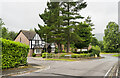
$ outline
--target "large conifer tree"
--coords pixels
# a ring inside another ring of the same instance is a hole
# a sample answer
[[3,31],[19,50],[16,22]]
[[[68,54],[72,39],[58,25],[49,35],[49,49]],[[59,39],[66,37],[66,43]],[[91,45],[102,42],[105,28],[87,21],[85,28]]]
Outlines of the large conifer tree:
[[72,35],[74,31],[72,31],[76,28],[75,27],[79,22],[75,20],[77,19],[81,19],[85,18],[81,16],[79,12],[81,11],[79,10],[81,10],[87,6],[86,2],[62,2],[62,9],[63,23],[64,21],[63,25],[66,29],[65,32],[65,37],[67,41],[67,52],[69,52],[70,48],[70,43],[72,40],[72,38],[77,37],[78,39],[78,35],[74,35],[77,34],[75,33]]

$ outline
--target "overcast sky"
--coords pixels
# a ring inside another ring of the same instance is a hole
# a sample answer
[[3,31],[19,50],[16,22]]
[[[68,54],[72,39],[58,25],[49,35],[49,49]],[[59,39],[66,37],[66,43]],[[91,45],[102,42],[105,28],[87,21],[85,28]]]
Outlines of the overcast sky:
[[[42,25],[44,24],[42,20],[39,18],[39,14],[43,13],[44,9],[45,9],[47,0],[5,0],[0,2],[0,16],[3,20],[6,25],[5,26],[9,29],[7,30],[12,30],[16,32],[19,32],[19,30],[27,30],[35,28],[38,28],[38,23]],[[81,15],[86,17],[89,16],[92,18],[92,22],[93,22],[95,26],[95,31],[94,29],[93,33],[104,33],[104,30],[106,26],[109,23],[107,22],[113,21],[117,23],[118,21],[118,1],[120,0],[86,0],[88,5],[85,9],[81,10],[80,13]]]

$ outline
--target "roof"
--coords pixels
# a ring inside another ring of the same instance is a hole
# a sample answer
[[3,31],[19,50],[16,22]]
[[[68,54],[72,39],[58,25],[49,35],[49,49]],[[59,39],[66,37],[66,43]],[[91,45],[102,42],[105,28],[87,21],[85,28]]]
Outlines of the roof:
[[29,40],[33,39],[36,33],[37,32],[32,31],[22,30],[21,31]]
[[[21,30],[20,31],[16,37],[20,34],[21,31],[25,36],[26,36],[28,40],[32,40],[36,34],[37,33],[33,31]],[[16,39],[16,38],[15,37],[15,39]]]

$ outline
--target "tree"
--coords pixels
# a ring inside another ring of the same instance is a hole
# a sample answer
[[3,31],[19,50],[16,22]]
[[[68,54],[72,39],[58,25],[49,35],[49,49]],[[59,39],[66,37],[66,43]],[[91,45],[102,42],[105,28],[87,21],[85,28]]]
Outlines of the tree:
[[92,37],[91,44],[93,46],[99,45],[99,41],[95,38],[97,37]]
[[1,18],[0,19],[0,37],[2,37],[2,26],[5,25]]
[[119,42],[120,42],[119,37],[120,37],[119,34],[120,36],[119,27],[115,22],[109,22],[108,25],[107,25],[105,30],[104,31],[105,37],[104,35],[103,40],[104,48],[105,52],[114,52],[118,51],[118,45],[120,45]]
[[[47,2],[47,8],[45,9],[43,14],[39,14],[40,18],[44,21],[45,25],[43,26],[39,24],[38,25],[40,29],[39,30],[35,29],[35,31],[39,34],[42,39],[43,37],[46,42],[46,36],[47,38],[47,42],[52,43],[57,43],[58,45],[58,53],[60,50],[60,45],[64,40],[63,35],[65,34],[63,32],[64,30],[65,29],[60,26],[62,22],[62,19],[59,13],[60,13],[60,6],[59,2]],[[44,35],[45,34],[47,35]]]
[[14,40],[17,34],[18,33],[13,32],[15,31],[11,31],[8,33],[9,37],[8,39],[10,40]]
[[73,30],[75,27],[79,22],[75,20],[77,19],[81,19],[85,18],[81,16],[79,12],[81,10],[87,6],[86,2],[62,2],[62,12],[63,20],[64,24],[63,22],[63,27],[67,28],[65,30],[65,38],[67,42],[67,51],[68,53],[70,48],[70,44],[73,40],[72,41],[73,36],[77,38],[74,38],[75,39],[79,38],[77,39],[80,39],[78,35],[76,33],[75,34]]
[[99,46],[101,49],[101,51],[104,51],[104,48],[103,41],[99,41],[98,47]]
[[18,33],[16,33],[13,31],[7,31],[9,30],[5,27],[1,27],[4,25],[5,25],[1,18],[0,19],[0,37],[4,38],[5,39],[14,40],[14,39],[17,34]]
[[[92,26],[95,26],[91,23],[90,19],[90,17],[88,22],[88,20],[83,22],[79,23],[77,27],[76,26],[76,31],[75,31],[80,37],[80,39],[81,37],[83,41],[78,41],[80,42],[75,43],[75,45],[77,48],[81,48],[88,47],[91,42],[93,34],[91,33],[92,29],[93,31]],[[88,17],[86,18],[88,19]]]
[[7,39],[9,39],[8,30],[7,28],[3,27],[2,28],[2,38]]

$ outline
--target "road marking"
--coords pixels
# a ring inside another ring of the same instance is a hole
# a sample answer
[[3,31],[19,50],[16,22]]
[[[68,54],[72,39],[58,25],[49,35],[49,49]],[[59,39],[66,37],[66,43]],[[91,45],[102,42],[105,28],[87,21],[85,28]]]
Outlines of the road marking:
[[113,67],[113,65],[107,72],[104,77],[105,78],[106,78],[106,75],[107,77],[109,73]]
[[50,69],[50,66],[46,67],[48,68],[38,70],[34,72],[41,72],[41,71]]
[[118,69],[117,67],[116,76],[117,78],[118,76]]

